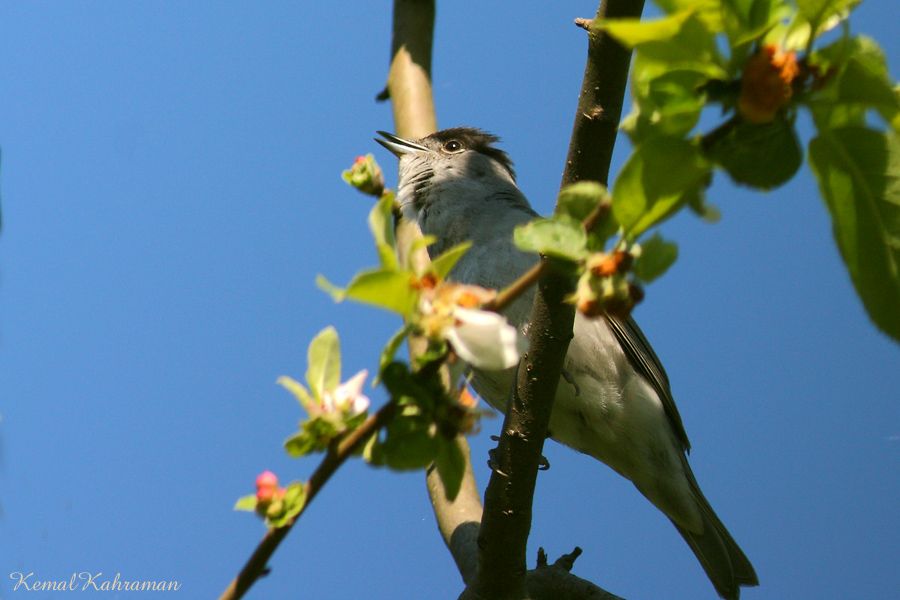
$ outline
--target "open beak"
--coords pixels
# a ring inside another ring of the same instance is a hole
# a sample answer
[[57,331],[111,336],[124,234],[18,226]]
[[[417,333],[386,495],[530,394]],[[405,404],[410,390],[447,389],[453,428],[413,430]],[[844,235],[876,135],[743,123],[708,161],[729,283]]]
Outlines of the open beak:
[[406,154],[417,152],[427,152],[428,148],[413,142],[404,139],[383,131],[376,131],[385,140],[375,138],[376,141],[392,153],[399,158]]

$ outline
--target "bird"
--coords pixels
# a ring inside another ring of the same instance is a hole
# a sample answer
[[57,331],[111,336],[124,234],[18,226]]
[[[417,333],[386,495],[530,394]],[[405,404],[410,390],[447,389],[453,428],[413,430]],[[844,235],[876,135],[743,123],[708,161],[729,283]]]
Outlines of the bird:
[[[706,500],[687,461],[690,444],[671,392],[668,376],[646,337],[632,318],[608,315],[593,319],[576,312],[573,337],[568,348],[549,423],[549,434],[554,440],[601,461],[632,482],[641,493],[670,519],[696,556],[720,597],[738,600],[741,586],[759,585],[755,569]],[[539,217],[517,185],[513,164],[507,153],[498,147],[499,137],[473,127],[454,127],[411,141],[381,130],[376,141],[399,158],[399,179],[396,199],[402,216],[417,223],[422,233],[436,240],[427,249],[432,259],[463,241],[472,244],[448,276],[453,281],[500,290],[539,261],[538,256],[518,250],[513,241],[513,228]],[[515,377],[514,368],[503,371],[474,370],[471,383],[477,393],[496,409],[504,412]],[[534,293],[533,288],[510,305],[503,313],[512,325],[526,330]]]

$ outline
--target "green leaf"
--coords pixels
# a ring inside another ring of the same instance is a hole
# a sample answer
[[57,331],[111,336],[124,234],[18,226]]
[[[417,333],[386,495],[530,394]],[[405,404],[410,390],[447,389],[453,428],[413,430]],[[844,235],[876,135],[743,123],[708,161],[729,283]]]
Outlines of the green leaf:
[[870,317],[879,328],[894,339],[900,342],[900,142],[896,136],[858,127],[848,127],[821,132],[810,144],[809,158],[823,197],[831,215],[834,236],[855,287]]
[[257,499],[255,494],[251,494],[242,497],[238,499],[234,506],[233,510],[242,511],[255,512],[257,504]]
[[832,28],[850,12],[862,0],[797,0],[798,17],[809,23],[814,37]]
[[691,70],[675,69],[636,85],[634,90],[638,109],[638,114],[629,134],[632,139],[638,143],[645,138],[660,135],[682,137],[691,131],[697,122],[706,100],[706,95],[702,90],[703,84],[707,82],[707,78],[704,74]]
[[431,264],[433,272],[441,279],[445,279],[452,269],[465,253],[472,247],[472,241],[466,241],[450,248],[444,252],[439,256],[432,260]]
[[650,42],[671,40],[681,31],[684,24],[694,13],[694,9],[685,9],[662,18],[645,20],[633,18],[605,19],[594,22],[594,28],[605,30],[614,38],[625,46],[631,47]]
[[526,252],[535,252],[547,256],[572,261],[578,261],[586,256],[586,235],[581,223],[565,215],[558,215],[548,219],[538,219],[517,227],[514,232],[514,241],[517,247]]
[[306,495],[305,484],[298,482],[292,482],[286,489],[283,501],[283,509],[280,515],[267,519],[268,525],[273,528],[279,528],[285,526],[297,516],[304,508],[306,501]]
[[793,125],[783,118],[777,118],[772,123],[756,124],[741,122],[730,128],[724,136],[718,138],[707,150],[708,156],[724,168],[735,182],[757,188],[767,190],[780,186],[792,178],[802,164],[803,154]]
[[301,423],[301,430],[285,440],[284,447],[287,453],[294,458],[305,456],[311,453],[324,451],[330,442],[340,433],[335,423],[330,419],[323,416],[314,416]]
[[296,458],[302,457],[315,452],[323,450],[317,443],[316,438],[305,431],[302,431],[294,434],[284,441],[283,445],[289,456]]
[[413,329],[411,325],[407,324],[395,333],[390,339],[383,349],[380,356],[378,373],[374,379],[372,385],[375,386],[380,381],[381,374],[385,367],[393,362],[394,357],[400,346]]
[[[565,187],[561,190],[557,200],[557,214],[565,215],[572,219],[581,223],[602,203],[611,201],[611,197],[606,187],[598,182],[590,181],[581,181]],[[598,251],[603,249],[607,240],[616,233],[619,227],[614,218],[611,211],[607,211],[605,217],[596,223],[587,234],[586,249]]]
[[610,196],[605,186],[595,181],[581,181],[566,186],[560,191],[557,201],[557,214],[564,214],[576,221],[583,221],[600,203],[609,200]]
[[378,269],[362,272],[356,275],[343,293],[343,296],[360,302],[370,304],[397,313],[404,316],[410,314],[415,307],[418,299],[418,294],[411,285],[413,277],[409,272],[390,269]]
[[691,14],[682,24],[679,31],[671,38],[645,41],[637,45],[632,78],[632,84],[635,89],[640,89],[653,79],[675,70],[695,71],[710,79],[726,80],[731,77],[725,67],[725,62],[717,48],[715,36],[699,18]]
[[281,376],[275,382],[280,385],[292,393],[304,409],[309,413],[313,412],[313,407],[317,405],[315,400],[305,387],[294,379],[288,376]]
[[437,237],[433,235],[423,235],[412,240],[412,243],[410,244],[408,254],[412,255],[433,244],[437,241]]
[[651,282],[665,273],[677,259],[678,249],[677,244],[664,240],[658,233],[641,243],[641,253],[633,267],[633,272],[636,277],[647,283]]
[[346,289],[338,287],[332,283],[326,278],[320,274],[316,278],[316,285],[322,290],[330,295],[335,302],[341,302],[346,299]]
[[440,438],[437,454],[434,462],[445,491],[446,500],[453,501],[459,493],[466,466],[465,456],[454,439]]
[[384,194],[370,212],[368,220],[370,230],[373,236],[382,266],[386,269],[396,269],[398,265],[395,251],[396,243],[394,236],[393,211],[394,198],[392,194]]
[[[722,7],[725,12],[724,19],[724,25],[732,46],[732,52],[739,47],[747,47],[749,43],[757,39],[778,22],[785,5],[783,0],[723,0]],[[743,64],[742,60],[737,64]]]
[[883,50],[874,40],[864,36],[858,36],[851,38],[844,38],[817,51],[811,59],[820,70],[837,69],[836,73],[819,93],[814,95],[810,103],[819,124],[825,121],[820,116],[827,115],[829,121],[834,122],[830,109],[838,109],[852,107],[874,108],[894,130],[900,130],[900,98],[889,73]]
[[651,227],[666,219],[703,189],[710,177],[710,166],[701,154],[696,144],[677,138],[659,137],[646,140],[637,147],[622,169],[613,187],[613,213],[629,239],[634,239]]
[[306,374],[306,379],[313,396],[317,399],[322,398],[324,392],[332,390],[340,384],[341,359],[340,354],[340,344],[337,332],[332,326],[328,326],[320,332],[311,342],[308,348],[308,366]]
[[427,420],[421,418],[397,417],[387,426],[385,439],[381,446],[381,458],[389,468],[398,470],[423,469],[433,462],[438,450],[438,442],[433,431],[433,425]]
[[721,219],[721,214],[719,210],[716,206],[706,202],[705,195],[701,189],[695,189],[693,193],[689,194],[686,204],[691,211],[706,222],[711,223],[718,223]]

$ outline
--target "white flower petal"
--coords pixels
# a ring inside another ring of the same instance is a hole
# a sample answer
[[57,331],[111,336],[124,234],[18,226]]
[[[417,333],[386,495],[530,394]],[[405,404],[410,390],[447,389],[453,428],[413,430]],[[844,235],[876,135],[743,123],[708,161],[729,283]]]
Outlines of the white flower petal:
[[500,314],[479,310],[457,308],[454,312],[454,316],[460,323],[445,331],[445,337],[460,357],[474,367],[490,370],[499,370],[511,367],[518,363],[520,352],[524,350],[523,341],[516,330]]
[[354,415],[359,414],[369,408],[369,399],[362,392],[365,380],[368,375],[367,370],[362,370],[345,382],[341,384],[331,392],[325,392],[323,395],[323,410],[327,413],[332,413],[342,411],[348,411]]

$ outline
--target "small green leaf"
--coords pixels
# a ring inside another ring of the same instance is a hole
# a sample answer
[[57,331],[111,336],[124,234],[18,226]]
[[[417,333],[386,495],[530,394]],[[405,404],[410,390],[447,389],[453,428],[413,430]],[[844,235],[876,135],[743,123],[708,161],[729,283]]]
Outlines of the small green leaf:
[[379,382],[382,372],[387,366],[393,362],[396,353],[403,342],[408,336],[412,330],[412,326],[407,324],[395,333],[390,339],[383,349],[380,356],[378,373],[374,379],[372,385],[375,386]]
[[[842,38],[836,42],[817,51],[811,58],[820,70],[837,69],[837,73],[833,75],[822,90],[814,95],[810,103],[815,111],[831,116],[826,109],[845,107],[874,108],[894,130],[900,130],[900,96],[890,76],[883,50],[874,40],[864,36],[858,36],[851,38]],[[821,123],[823,119],[817,117],[817,123]]]
[[702,156],[696,144],[678,138],[659,137],[648,139],[636,148],[620,172],[613,188],[613,214],[624,229],[628,239],[634,239],[651,227],[666,219],[703,189],[710,177],[710,165]]
[[384,462],[381,450],[381,446],[379,438],[379,432],[375,432],[367,438],[366,442],[363,445],[360,453],[364,461],[373,466],[383,466]]
[[634,18],[605,19],[594,22],[594,28],[605,30],[613,37],[622,44],[629,47],[633,47],[643,43],[670,40],[681,31],[684,24],[694,13],[694,9],[685,9],[662,18],[645,20]]
[[698,15],[690,14],[681,24],[679,30],[671,37],[645,41],[637,44],[632,79],[634,89],[639,90],[653,79],[676,70],[687,71],[694,71],[709,79],[727,80],[731,77],[725,67],[725,61],[717,48],[715,35]]
[[422,418],[400,416],[396,418],[387,426],[385,439],[381,446],[382,459],[389,468],[397,470],[405,470],[425,468],[433,462],[438,450],[438,443],[433,431],[433,424]]
[[466,466],[465,456],[454,439],[440,438],[437,453],[435,457],[435,466],[439,475],[445,491],[446,500],[453,501],[459,493]]
[[291,457],[298,458],[312,453],[324,451],[332,440],[340,433],[332,420],[323,416],[313,416],[302,423],[299,431],[288,438],[284,443],[285,450]]
[[316,278],[316,285],[322,290],[330,295],[335,302],[341,302],[346,299],[346,290],[335,285],[322,275],[320,273]]
[[286,488],[284,496],[282,500],[284,508],[281,514],[267,520],[268,524],[271,528],[279,528],[285,526],[297,516],[304,508],[306,501],[306,491],[305,484],[298,482],[293,482]]
[[880,329],[900,342],[900,143],[897,136],[859,127],[847,127],[822,132],[810,143],[809,158],[823,197],[831,215],[834,236],[855,287],[870,317]]
[[809,23],[814,37],[832,28],[850,12],[861,0],[797,0],[798,17]]
[[780,186],[792,178],[802,163],[803,155],[799,140],[792,124],[782,118],[777,118],[772,123],[756,124],[741,122],[730,128],[724,136],[717,139],[707,150],[708,156],[724,168],[735,182],[757,188],[767,190]]
[[724,25],[732,46],[732,51],[738,47],[747,47],[749,43],[756,40],[779,21],[781,11],[785,6],[783,0],[724,0],[721,4],[725,12]]
[[719,210],[716,206],[706,202],[705,195],[698,188],[695,192],[689,195],[687,201],[688,208],[695,214],[708,223],[718,223],[721,219],[721,214]]
[[557,213],[566,215],[577,221],[583,221],[600,203],[609,200],[609,194],[605,186],[595,181],[580,181],[566,186],[560,191],[557,201]]
[[549,219],[538,219],[517,227],[514,232],[514,241],[517,247],[526,252],[535,252],[547,256],[572,261],[578,261],[586,256],[586,235],[581,223],[565,215],[559,215]]
[[[565,215],[578,222],[582,222],[602,203],[611,201],[611,197],[606,187],[598,182],[590,181],[581,181],[565,187],[561,190],[557,200],[557,214]],[[618,223],[616,223],[611,211],[607,211],[603,219],[595,224],[587,234],[586,249],[598,251],[603,249],[607,240],[618,230]]]
[[677,244],[664,240],[658,233],[641,243],[641,253],[633,267],[634,276],[647,283],[653,281],[665,273],[677,259],[678,249]]
[[472,242],[466,241],[450,248],[434,259],[431,264],[433,272],[441,279],[445,279],[456,264],[472,246]]
[[314,399],[303,385],[298,382],[294,379],[288,376],[281,376],[275,382],[283,387],[293,394],[301,405],[308,413],[312,411],[316,403]]
[[706,100],[706,94],[701,90],[708,79],[704,74],[694,70],[674,69],[648,80],[635,85],[634,90],[638,112],[635,123],[628,135],[636,142],[652,135],[664,135],[678,137],[684,136],[695,127]]
[[411,313],[415,307],[418,299],[418,294],[411,285],[413,277],[409,272],[390,269],[377,269],[363,272],[356,275],[345,290],[344,295],[356,301],[373,305],[405,316]]
[[371,233],[372,233],[382,266],[386,269],[396,269],[398,265],[395,250],[396,242],[394,236],[393,211],[394,199],[393,194],[385,193],[374,206],[370,212],[368,220]]
[[340,384],[341,359],[340,354],[340,344],[337,332],[332,326],[328,326],[317,334],[308,347],[308,366],[306,374],[306,380],[314,398],[318,399],[322,398],[324,392],[332,390]]
[[408,252],[410,255],[414,254],[418,252],[422,249],[427,247],[433,244],[437,241],[437,237],[432,235],[423,235],[414,239],[413,239]]
[[315,438],[304,431],[300,431],[287,438],[283,444],[287,453],[292,457],[297,458],[305,456],[318,450]]
[[242,511],[255,512],[257,504],[257,499],[255,494],[251,494],[242,497],[238,499],[234,506],[233,510]]

